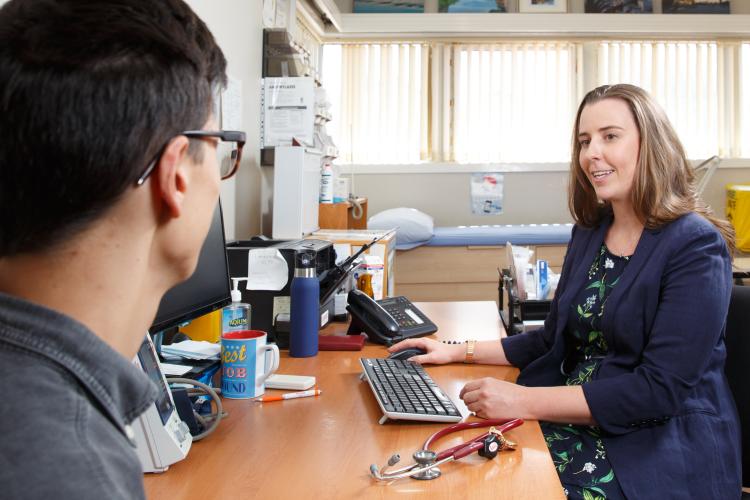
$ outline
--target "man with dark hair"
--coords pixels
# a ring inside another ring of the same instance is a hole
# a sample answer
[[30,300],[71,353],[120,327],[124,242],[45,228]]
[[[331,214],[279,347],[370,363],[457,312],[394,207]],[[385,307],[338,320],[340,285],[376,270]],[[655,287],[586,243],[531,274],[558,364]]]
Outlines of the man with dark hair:
[[225,58],[204,23],[180,0],[12,0],[0,8],[0,348],[0,378],[4,383],[4,402],[0,407],[0,495],[4,498],[143,498],[141,465],[135,452],[130,423],[155,401],[156,388],[131,362],[166,290],[192,275],[218,199],[219,181],[235,172],[239,159],[223,173],[215,153],[219,142],[233,136],[215,130],[212,96],[225,81]]

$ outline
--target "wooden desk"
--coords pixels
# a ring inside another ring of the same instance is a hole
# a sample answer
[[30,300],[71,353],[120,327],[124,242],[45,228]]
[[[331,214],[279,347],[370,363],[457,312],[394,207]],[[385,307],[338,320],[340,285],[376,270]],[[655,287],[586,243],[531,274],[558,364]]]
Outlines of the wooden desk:
[[[389,483],[375,481],[369,474],[370,463],[383,465],[394,452],[401,453],[403,463],[410,463],[412,454],[430,434],[441,428],[443,424],[390,422],[379,426],[380,410],[367,383],[360,381],[359,357],[385,357],[385,347],[368,344],[361,352],[321,352],[314,358],[289,358],[287,350],[282,352],[280,373],[315,375],[323,394],[319,397],[261,404],[250,401],[223,400],[229,416],[221,422],[215,433],[194,444],[185,460],[173,465],[166,473],[145,475],[145,483],[148,499],[313,498],[317,500],[383,498],[405,495],[409,497],[493,499],[564,499],[562,489],[537,422],[530,420],[507,435],[520,446],[514,451],[508,451],[489,461],[475,454],[442,467],[443,476],[431,482],[405,479]],[[471,302],[443,303],[434,302],[417,304],[441,328],[435,337],[441,340],[474,338],[480,340],[498,339],[504,333],[494,302]],[[513,368],[458,364],[426,367],[428,372],[466,413],[466,408],[457,396],[463,385],[471,379],[488,376],[511,380],[516,378],[517,370]],[[476,430],[447,437],[436,444],[440,449],[455,445],[480,433]],[[339,324],[326,328],[327,333],[344,332],[347,325]]]

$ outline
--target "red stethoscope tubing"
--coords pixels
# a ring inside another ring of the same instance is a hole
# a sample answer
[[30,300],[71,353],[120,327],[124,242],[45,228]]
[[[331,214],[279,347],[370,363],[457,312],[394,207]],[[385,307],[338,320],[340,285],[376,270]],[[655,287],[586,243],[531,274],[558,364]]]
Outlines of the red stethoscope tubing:
[[[523,424],[523,419],[516,418],[509,420],[492,419],[482,421],[458,423],[447,427],[438,431],[429,437],[425,442],[423,446],[423,450],[428,450],[431,445],[438,439],[448,434],[462,430],[495,426],[498,431],[503,432],[510,430]],[[450,456],[457,460],[466,456],[483,447],[483,440],[491,433],[487,432],[468,441],[448,449],[438,452],[436,459],[438,461]]]

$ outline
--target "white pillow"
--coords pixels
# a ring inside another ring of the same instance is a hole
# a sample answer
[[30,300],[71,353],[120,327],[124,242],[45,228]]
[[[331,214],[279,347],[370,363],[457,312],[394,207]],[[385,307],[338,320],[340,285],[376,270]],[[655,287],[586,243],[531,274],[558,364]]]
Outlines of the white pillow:
[[397,248],[402,249],[412,248],[421,244],[425,243],[433,237],[434,221],[432,217],[416,209],[402,207],[387,210],[380,212],[369,218],[368,223],[368,229],[377,229],[384,230],[397,228],[396,239]]

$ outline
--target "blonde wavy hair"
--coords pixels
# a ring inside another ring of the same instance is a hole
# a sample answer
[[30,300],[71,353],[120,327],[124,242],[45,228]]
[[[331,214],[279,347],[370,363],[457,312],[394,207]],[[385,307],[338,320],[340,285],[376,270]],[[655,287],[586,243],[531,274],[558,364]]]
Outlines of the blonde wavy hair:
[[640,133],[640,151],[633,182],[631,201],[638,219],[648,228],[653,229],[664,225],[690,212],[696,212],[712,223],[722,235],[732,253],[735,248],[734,228],[727,221],[714,217],[712,209],[698,196],[693,169],[686,157],[683,146],[663,110],[649,94],[639,87],[627,84],[599,86],[585,96],[578,109],[574,126],[568,198],[569,209],[575,221],[585,227],[597,226],[606,214],[611,213],[611,205],[599,200],[579,161],[581,147],[578,139],[580,119],[583,109],[587,106],[604,99],[620,99],[628,105]]

